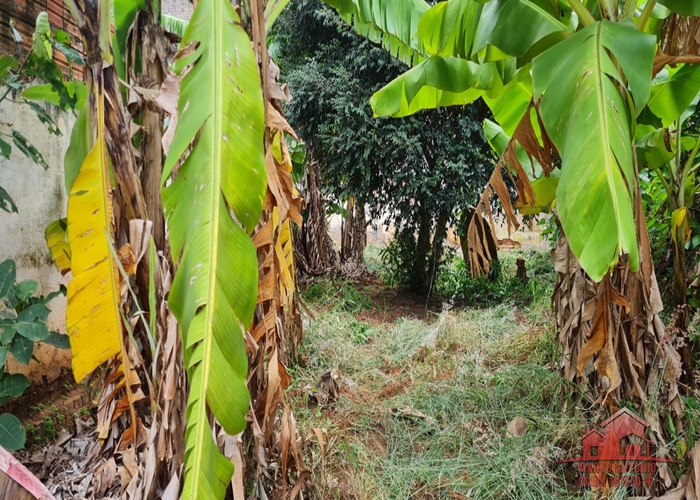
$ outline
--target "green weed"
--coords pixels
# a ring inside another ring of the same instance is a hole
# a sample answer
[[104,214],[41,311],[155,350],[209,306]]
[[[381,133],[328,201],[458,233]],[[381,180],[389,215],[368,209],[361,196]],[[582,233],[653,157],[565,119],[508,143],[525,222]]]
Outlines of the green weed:
[[25,427],[27,437],[27,441],[33,444],[38,447],[42,447],[47,444],[47,440],[42,431],[39,427],[29,423]]
[[53,441],[57,439],[58,435],[58,432],[55,420],[50,416],[46,416],[43,420],[42,425],[44,437],[49,441]]
[[33,414],[39,413],[47,408],[45,404],[41,403],[38,403],[30,407],[30,412]]
[[[542,304],[546,303],[548,308],[556,276],[548,252],[523,251],[510,251],[499,254],[498,272],[488,277],[472,277],[468,266],[460,256],[453,255],[444,263],[439,272],[434,287],[434,295],[440,298],[462,300],[475,307],[490,307],[504,303],[520,305]],[[529,282],[524,284],[516,278],[516,261],[519,257],[525,260]]]
[[366,344],[370,337],[371,330],[371,326],[367,323],[354,320],[356,321],[351,322],[350,328],[351,328],[354,343],[359,344]]

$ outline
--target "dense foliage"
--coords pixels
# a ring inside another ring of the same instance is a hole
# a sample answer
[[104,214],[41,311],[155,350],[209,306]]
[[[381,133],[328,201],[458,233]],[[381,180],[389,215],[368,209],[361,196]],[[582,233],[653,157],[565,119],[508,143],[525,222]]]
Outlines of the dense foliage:
[[[412,239],[413,271],[406,282],[422,289],[431,273],[428,252],[438,246],[449,223],[454,221],[467,206],[474,205],[489,176],[492,154],[484,138],[481,121],[490,114],[484,104],[424,111],[403,119],[374,118],[369,103],[371,95],[407,69],[406,65],[391,56],[383,49],[358,35],[333,12],[316,0],[304,0],[290,5],[278,22],[275,34],[277,60],[284,78],[289,84],[293,98],[286,111],[291,124],[310,146],[321,167],[322,183],[331,196],[340,200],[350,195],[367,204],[370,217],[375,221],[383,220],[395,226],[404,239]],[[424,235],[437,233],[439,237],[433,241]],[[418,240],[422,230],[423,246]]]

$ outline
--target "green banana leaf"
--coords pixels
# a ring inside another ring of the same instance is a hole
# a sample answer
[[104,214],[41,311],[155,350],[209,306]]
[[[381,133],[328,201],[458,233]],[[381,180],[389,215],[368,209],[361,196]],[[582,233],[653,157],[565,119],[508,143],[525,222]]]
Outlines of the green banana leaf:
[[265,7],[264,15],[265,21],[265,32],[269,33],[272,27],[279,16],[287,5],[289,4],[290,0],[270,0]]
[[[641,109],[649,96],[653,61],[656,48],[655,37],[641,33],[629,25],[602,21],[593,24],[548,50],[533,60],[533,83],[535,100],[544,93],[539,109],[546,129],[562,157],[562,174],[557,190],[557,203],[563,228],[572,249],[579,259],[583,268],[594,280],[599,281],[617,261],[620,252],[627,252],[632,270],[639,269],[639,258],[630,186],[634,186],[634,170],[632,154],[632,119],[638,114],[631,106]],[[619,84],[627,79],[630,94],[620,92]],[[619,71],[610,54],[614,55],[624,75]]]
[[564,24],[561,20],[561,11],[556,4],[552,8],[552,2],[545,0],[493,0],[485,4],[479,24],[475,44],[475,51],[479,51],[491,44],[510,56],[523,57],[535,43],[554,33],[561,32],[572,32],[571,27]]
[[183,36],[186,30],[189,22],[176,17],[164,14],[162,14],[160,22],[162,27],[167,31],[178,35]]
[[418,38],[423,45],[427,54],[437,56],[452,56],[467,59],[472,59],[475,37],[483,5],[473,0],[450,0],[445,2],[441,2],[430,8],[421,18],[418,27]]
[[[491,61],[511,56],[523,57],[536,43],[556,33],[569,33],[573,30],[570,25],[570,8],[561,9],[547,0],[495,0],[488,2],[480,2],[476,0],[449,0],[435,5],[419,20],[418,37],[428,55],[453,56],[476,61]],[[498,48],[495,54],[492,48]]]
[[531,65],[529,64],[519,70],[517,74],[510,81],[496,97],[490,97],[484,94],[483,99],[490,108],[494,118],[508,136],[512,135],[528,108],[532,99],[532,88]]
[[90,106],[83,106],[79,113],[76,121],[71,132],[70,141],[64,157],[64,177],[66,192],[69,196],[73,184],[79,173],[86,156],[92,147],[91,141],[92,133],[92,127],[90,111]]
[[700,90],[700,66],[694,65],[684,65],[679,68],[672,68],[664,69],[654,80],[647,105],[654,114],[662,120],[663,127],[667,127],[680,117],[696,98]]
[[542,177],[535,180],[531,183],[535,198],[534,206],[525,205],[516,200],[515,205],[522,215],[536,215],[542,213],[547,213],[551,212],[552,207],[556,199],[556,193],[560,179],[560,171],[556,169],[552,171],[548,177]]
[[696,0],[657,0],[659,4],[660,4],[668,8],[672,11],[679,14],[686,16],[690,15],[695,16],[700,16],[700,3]]
[[390,53],[409,65],[415,64],[424,58],[425,52],[417,36],[419,21],[429,8],[428,3],[423,0],[324,0],[325,3],[332,7],[350,24],[354,25],[358,33],[377,43],[381,43]]
[[[177,60],[176,71],[180,73],[191,64],[181,81],[178,109],[179,119],[169,154],[164,165],[162,199],[169,230],[173,259],[178,265],[169,297],[169,304],[178,321],[182,335],[190,389],[187,410],[183,500],[223,498],[233,473],[233,464],[220,453],[212,437],[209,409],[228,434],[237,434],[246,427],[245,416],[249,407],[249,395],[246,384],[247,370],[244,330],[251,322],[256,302],[258,274],[257,255],[249,234],[260,219],[266,187],[266,168],[263,155],[264,107],[256,58],[238,15],[228,0],[199,0],[182,41],[182,47],[197,47]],[[194,145],[172,180],[173,168],[194,141]]]
[[[639,137],[636,142],[638,162],[641,167],[647,165],[653,169],[658,168],[672,160],[676,155],[675,139],[671,134],[668,138],[668,145],[666,141],[666,133],[665,129],[657,129],[648,125],[638,125],[637,130],[637,136]],[[666,147],[670,146],[670,150]]]
[[125,56],[126,44],[128,32],[139,10],[145,10],[146,6],[145,0],[114,0],[114,23],[115,29],[114,36],[114,40],[112,45],[114,54],[115,65],[118,74],[120,78],[126,80],[125,69]]
[[496,63],[478,64],[454,57],[443,57],[433,56],[411,69],[388,84],[373,95],[370,101],[375,116],[403,117],[424,109],[430,109],[442,106],[467,104],[477,99],[487,91],[502,87]]

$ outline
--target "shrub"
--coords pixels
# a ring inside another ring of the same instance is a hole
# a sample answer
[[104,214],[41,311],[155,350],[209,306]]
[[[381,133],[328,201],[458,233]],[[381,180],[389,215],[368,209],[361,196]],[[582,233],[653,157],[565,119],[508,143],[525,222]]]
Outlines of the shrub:
[[413,274],[416,249],[416,241],[412,238],[402,238],[400,232],[385,248],[380,251],[380,255],[383,265],[380,271],[386,285],[393,287],[405,288],[410,289],[415,278]]
[[[445,299],[464,300],[475,307],[488,307],[507,302],[522,304],[536,303],[550,298],[555,278],[554,269],[548,252],[519,251],[521,252],[504,252],[499,257],[498,270],[487,277],[472,277],[468,267],[462,258],[454,255],[440,268],[433,291],[435,296]],[[515,277],[517,258],[525,258],[527,264],[528,283],[524,284]]]
[[[62,348],[69,348],[68,337],[57,332],[50,332],[46,323],[51,310],[45,305],[60,294],[65,294],[65,287],[44,297],[35,295],[39,284],[31,279],[16,283],[16,266],[13,260],[8,259],[0,264],[0,299],[4,302],[0,308],[0,406],[10,398],[20,396],[29,385],[27,378],[21,374],[9,374],[4,371],[8,352],[19,362],[26,365],[32,358],[35,342],[41,341]],[[26,434],[19,421],[14,415],[3,413],[0,417],[0,446],[12,451],[22,448],[26,441]]]

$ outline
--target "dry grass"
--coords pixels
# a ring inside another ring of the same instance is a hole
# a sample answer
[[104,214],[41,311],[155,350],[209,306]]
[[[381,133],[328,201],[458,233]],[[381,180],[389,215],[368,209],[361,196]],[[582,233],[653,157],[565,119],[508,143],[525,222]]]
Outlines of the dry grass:
[[[560,399],[560,379],[556,372],[557,355],[548,309],[543,301],[534,302],[526,311],[505,304],[486,309],[445,312],[425,320],[401,318],[391,323],[361,322],[355,318],[361,309],[364,317],[372,314],[373,304],[348,291],[352,284],[345,284],[344,294],[336,295],[331,288],[310,298],[310,307],[316,310],[316,318],[307,322],[303,352],[304,366],[296,366],[290,400],[302,435],[313,435],[312,428],[326,429],[327,443],[323,475],[317,438],[309,438],[305,444],[313,454],[314,489],[308,496],[319,499],[397,500],[402,499],[553,499],[580,498],[563,477],[567,469],[556,462],[570,455],[587,423],[576,410],[577,402]],[[322,374],[334,368],[339,373],[340,397],[334,405],[324,408],[307,406],[307,395],[313,391]],[[507,425],[516,415],[525,418],[529,432],[520,439],[507,435]],[[360,305],[348,307],[340,295],[353,297],[352,303]]]

